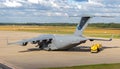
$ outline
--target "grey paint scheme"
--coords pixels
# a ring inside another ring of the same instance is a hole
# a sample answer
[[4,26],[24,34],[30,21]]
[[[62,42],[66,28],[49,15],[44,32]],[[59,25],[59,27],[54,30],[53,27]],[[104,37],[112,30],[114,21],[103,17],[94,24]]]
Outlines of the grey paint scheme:
[[105,41],[109,41],[113,40],[111,38],[109,39],[104,39],[90,38],[83,37],[82,34],[85,28],[87,27],[89,19],[92,17],[89,16],[85,16],[81,18],[80,22],[77,26],[75,33],[72,35],[58,35],[50,34],[40,35],[40,36],[29,39],[22,40],[17,42],[9,43],[7,44],[9,45],[14,44],[18,44],[24,46],[26,46],[28,43],[29,42],[33,44],[37,44],[37,47],[38,45],[40,49],[47,50],[64,50],[69,49],[78,45],[82,43],[84,43],[88,40],[92,41],[95,40]]

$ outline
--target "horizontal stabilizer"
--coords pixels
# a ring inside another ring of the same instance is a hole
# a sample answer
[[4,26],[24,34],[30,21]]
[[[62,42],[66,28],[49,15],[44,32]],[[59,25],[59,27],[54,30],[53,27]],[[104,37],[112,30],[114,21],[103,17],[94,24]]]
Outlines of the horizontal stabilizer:
[[95,38],[87,38],[91,41],[97,40],[100,41],[112,41],[113,36],[112,34],[111,38],[107,39]]

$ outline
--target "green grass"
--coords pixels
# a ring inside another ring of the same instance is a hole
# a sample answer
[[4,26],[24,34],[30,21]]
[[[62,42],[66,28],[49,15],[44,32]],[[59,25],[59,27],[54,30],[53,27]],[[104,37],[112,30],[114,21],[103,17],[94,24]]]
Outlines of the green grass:
[[[21,26],[18,25],[14,26],[15,25],[11,26],[8,25],[4,26],[0,26],[0,30],[5,31],[21,31],[30,32],[34,32],[48,34],[73,34],[76,28],[76,26],[33,26],[25,25],[27,26],[21,25],[23,26],[19,25]],[[84,35],[88,37],[95,37],[110,38],[112,34],[113,35],[115,36],[112,38],[118,38],[119,40],[120,36],[120,28],[99,28],[91,27],[87,27],[84,32]]]
[[120,63],[116,64],[103,64],[91,65],[87,65],[79,66],[67,67],[62,67],[58,68],[60,67],[56,68],[44,68],[47,69],[120,69]]
[[100,37],[105,38],[109,38],[113,36],[113,38],[115,38],[120,39],[120,34],[102,34],[104,33],[98,34],[86,34],[86,33],[83,35],[90,37]]

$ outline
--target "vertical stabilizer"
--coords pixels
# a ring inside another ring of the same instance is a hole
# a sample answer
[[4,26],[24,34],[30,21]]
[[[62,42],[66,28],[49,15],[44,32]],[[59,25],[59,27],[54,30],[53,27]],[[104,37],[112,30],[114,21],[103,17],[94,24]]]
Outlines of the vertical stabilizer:
[[88,16],[85,16],[83,17],[82,17],[79,24],[78,24],[75,32],[74,35],[79,36],[81,36],[85,28],[87,27],[89,19],[92,17]]

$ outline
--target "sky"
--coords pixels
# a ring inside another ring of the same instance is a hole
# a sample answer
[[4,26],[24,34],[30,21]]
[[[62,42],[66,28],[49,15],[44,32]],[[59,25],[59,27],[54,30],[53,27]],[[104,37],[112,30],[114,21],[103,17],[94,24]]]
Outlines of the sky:
[[39,23],[57,23],[55,22],[62,23],[76,23],[80,21],[80,17],[69,17],[72,16],[79,16],[88,15],[105,16],[115,16],[113,17],[95,17],[90,20],[90,22],[95,22],[93,23],[101,22],[112,23],[110,22],[120,23],[120,0],[0,0],[0,22],[7,23],[5,22],[9,23],[10,21],[10,23],[14,22],[15,23],[34,23],[32,22]]

